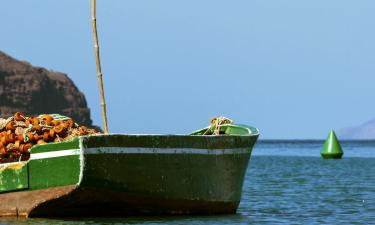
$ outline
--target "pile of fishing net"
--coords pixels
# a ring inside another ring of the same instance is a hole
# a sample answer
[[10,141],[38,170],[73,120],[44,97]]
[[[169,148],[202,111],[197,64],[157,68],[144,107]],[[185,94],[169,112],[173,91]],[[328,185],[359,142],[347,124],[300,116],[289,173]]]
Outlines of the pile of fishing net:
[[71,118],[57,114],[44,114],[37,117],[32,117],[24,116],[21,112],[17,112],[13,116],[6,119],[0,118],[0,163],[4,163],[11,162],[28,160],[30,156],[29,150],[35,145],[40,145],[53,142],[58,142],[67,141],[73,139],[74,137],[86,135],[99,134],[99,132],[93,129],[90,129],[84,126],[80,126],[74,122]]

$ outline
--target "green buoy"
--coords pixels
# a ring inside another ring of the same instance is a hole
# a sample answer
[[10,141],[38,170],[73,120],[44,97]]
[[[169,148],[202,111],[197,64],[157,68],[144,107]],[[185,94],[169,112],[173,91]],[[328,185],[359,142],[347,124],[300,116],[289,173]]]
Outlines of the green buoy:
[[321,151],[321,156],[325,159],[341,159],[343,155],[343,151],[334,131],[332,130],[331,130],[327,138]]

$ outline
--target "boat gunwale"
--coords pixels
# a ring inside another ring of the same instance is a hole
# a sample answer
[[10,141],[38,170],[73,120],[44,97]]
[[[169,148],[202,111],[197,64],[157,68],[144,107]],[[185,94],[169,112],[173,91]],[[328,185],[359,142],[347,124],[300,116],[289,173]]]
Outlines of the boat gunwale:
[[[200,129],[194,131],[189,134],[191,136],[259,136],[260,132],[258,128],[246,125],[240,124],[225,124],[221,125],[221,128],[229,128],[233,127],[234,128],[238,128],[242,129],[247,130],[247,133],[245,134],[226,134],[214,135],[210,135],[198,134],[200,133],[207,130],[211,128],[211,126],[208,126],[204,128]],[[252,131],[255,130],[255,132]]]

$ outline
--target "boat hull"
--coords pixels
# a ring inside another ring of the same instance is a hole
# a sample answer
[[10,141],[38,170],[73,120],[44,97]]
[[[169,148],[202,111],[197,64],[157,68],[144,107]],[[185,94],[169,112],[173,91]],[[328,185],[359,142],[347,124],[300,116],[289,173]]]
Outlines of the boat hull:
[[75,185],[69,185],[67,186],[50,188],[46,189],[30,191],[25,191],[3,194],[0,198],[2,202],[0,209],[1,216],[6,217],[52,217],[103,216],[145,215],[154,215],[167,214],[171,215],[190,214],[206,214],[229,213],[235,213],[239,202],[217,202],[202,200],[189,200],[183,199],[179,200],[173,199],[163,199],[152,197],[147,197],[140,195],[135,195],[122,192],[114,192],[109,190],[86,188]]
[[20,185],[21,189],[0,194],[0,202],[8,202],[0,207],[0,215],[5,216],[40,217],[69,216],[115,216],[141,214],[200,214],[235,213],[240,201],[243,181],[250,157],[252,148],[258,136],[194,136],[172,135],[103,135],[101,136],[81,137],[70,143],[61,144],[43,145],[32,150],[31,159],[26,165],[29,179],[27,184]]

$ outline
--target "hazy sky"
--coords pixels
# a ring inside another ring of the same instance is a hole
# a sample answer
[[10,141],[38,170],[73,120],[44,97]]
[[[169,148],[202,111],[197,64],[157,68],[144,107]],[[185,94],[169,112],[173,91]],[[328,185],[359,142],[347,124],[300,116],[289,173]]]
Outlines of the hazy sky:
[[[224,115],[240,123],[256,126],[260,129],[262,138],[325,138],[331,128],[337,129],[362,123],[375,117],[374,91],[375,77],[375,1],[316,0],[312,1],[288,0],[187,1],[163,0],[136,1],[114,0],[98,0],[97,16],[110,132],[119,133],[186,133],[208,125],[211,116]],[[95,124],[102,125],[91,28],[90,0],[49,1],[45,0],[13,0],[0,2],[0,49],[18,59],[25,60],[35,65],[66,73],[86,96]]]

